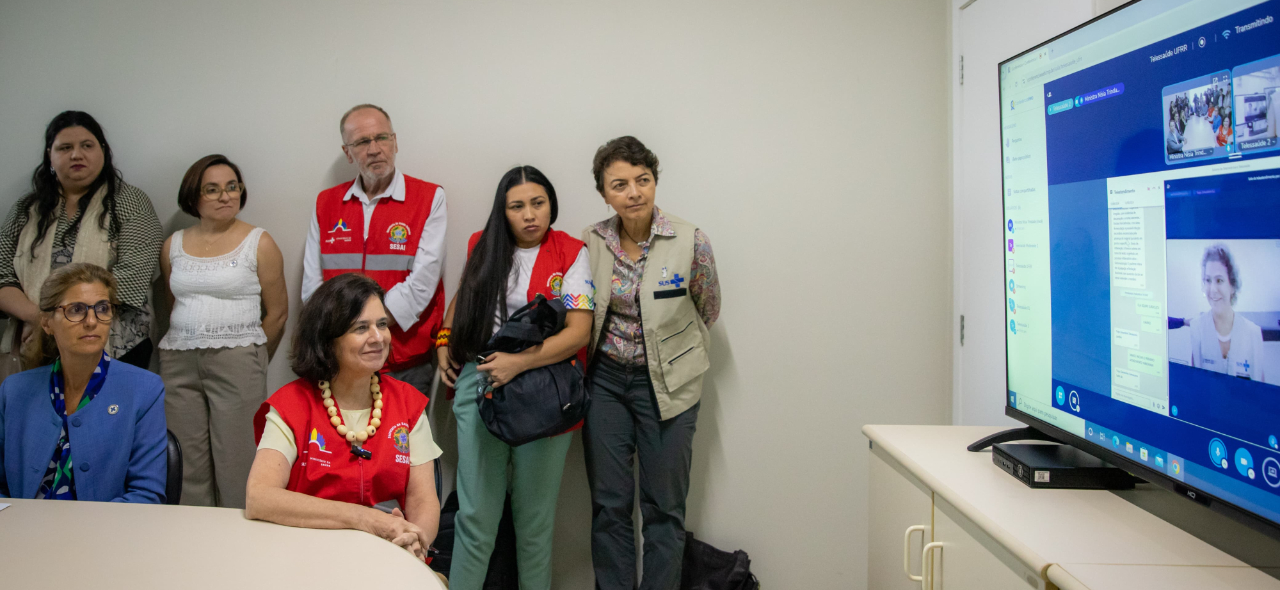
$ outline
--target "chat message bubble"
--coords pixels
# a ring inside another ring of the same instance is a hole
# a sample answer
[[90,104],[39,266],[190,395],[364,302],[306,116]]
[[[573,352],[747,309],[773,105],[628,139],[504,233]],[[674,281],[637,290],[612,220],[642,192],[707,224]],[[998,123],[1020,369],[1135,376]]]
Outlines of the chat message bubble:
[[1139,300],[1135,302],[1137,313],[1142,316],[1153,317],[1159,318],[1164,315],[1163,310],[1163,303],[1156,301],[1149,301]]
[[1162,356],[1149,354],[1134,350],[1128,350],[1128,368],[1137,371],[1159,377],[1163,376],[1165,360]]
[[1142,331],[1150,333],[1162,333],[1167,323],[1158,317],[1140,317]]
[[1144,210],[1140,208],[1109,209],[1109,221],[1111,269],[1111,279],[1113,287],[1136,289],[1141,290],[1146,288],[1146,266]]
[[1136,390],[1141,390],[1141,374],[1137,372],[1126,369],[1120,367],[1116,367],[1113,372],[1114,376],[1114,385]]
[[1139,299],[1152,299],[1154,295],[1150,291],[1127,289],[1123,289],[1118,292],[1121,297],[1125,297]]
[[1136,331],[1122,328],[1114,328],[1113,333],[1113,345],[1126,348],[1137,348],[1139,345],[1140,333]]

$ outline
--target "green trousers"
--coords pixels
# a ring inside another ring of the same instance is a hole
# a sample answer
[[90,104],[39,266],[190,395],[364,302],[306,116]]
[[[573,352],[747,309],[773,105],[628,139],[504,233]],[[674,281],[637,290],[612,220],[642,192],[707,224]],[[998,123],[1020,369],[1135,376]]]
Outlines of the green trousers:
[[455,538],[449,582],[451,590],[480,590],[484,583],[508,489],[508,463],[512,468],[510,485],[521,590],[549,590],[551,586],[551,563],[556,505],[571,435],[565,434],[512,447],[495,438],[487,429],[480,417],[476,400],[479,377],[474,363],[468,363],[459,374],[453,406],[457,425],[458,454],[457,487],[459,509],[455,517]]

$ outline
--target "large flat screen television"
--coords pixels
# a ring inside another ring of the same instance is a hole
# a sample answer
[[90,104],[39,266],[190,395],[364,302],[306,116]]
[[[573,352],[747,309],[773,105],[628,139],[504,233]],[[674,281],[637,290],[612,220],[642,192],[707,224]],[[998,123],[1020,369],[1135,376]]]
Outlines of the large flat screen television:
[[1101,457],[1142,477],[1280,538],[1280,120],[1280,0],[1138,0],[999,64],[1004,215],[1001,248],[1005,263],[1007,385],[1006,414]]

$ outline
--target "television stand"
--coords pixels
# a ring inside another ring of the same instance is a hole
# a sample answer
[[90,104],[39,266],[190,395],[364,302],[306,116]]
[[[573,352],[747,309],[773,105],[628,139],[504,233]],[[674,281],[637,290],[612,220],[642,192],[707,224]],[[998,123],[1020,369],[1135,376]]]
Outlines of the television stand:
[[979,452],[988,448],[995,444],[1019,441],[1034,440],[1061,443],[1063,442],[1033,427],[1025,427],[1006,430],[992,434],[976,441],[967,447],[968,452]]

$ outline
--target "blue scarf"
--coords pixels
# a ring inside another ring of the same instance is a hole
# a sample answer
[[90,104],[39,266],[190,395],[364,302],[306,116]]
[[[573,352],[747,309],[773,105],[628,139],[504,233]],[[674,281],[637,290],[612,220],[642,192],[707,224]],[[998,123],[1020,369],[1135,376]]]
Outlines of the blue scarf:
[[[60,358],[52,366],[50,386],[50,394],[54,409],[61,419],[62,429],[49,466],[42,480],[36,499],[76,500],[76,490],[73,474],[65,394],[65,385]],[[105,353],[90,378],[83,395],[75,411],[81,411],[99,393],[105,381],[111,359]]]

